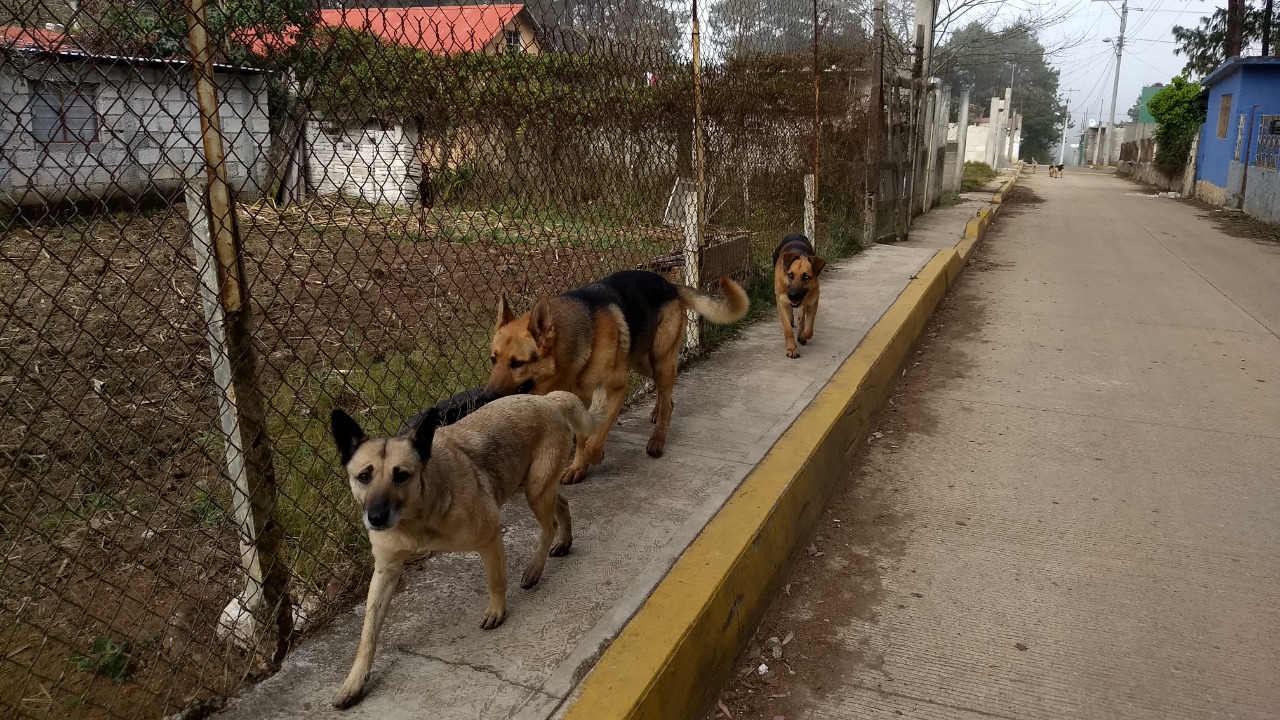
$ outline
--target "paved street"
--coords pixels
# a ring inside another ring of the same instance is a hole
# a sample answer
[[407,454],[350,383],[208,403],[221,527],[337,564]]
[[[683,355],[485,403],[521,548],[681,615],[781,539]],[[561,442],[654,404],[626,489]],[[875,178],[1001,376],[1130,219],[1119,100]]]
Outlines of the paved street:
[[[852,470],[767,620],[720,702],[734,717],[797,720],[900,718],[1274,718],[1280,715],[1280,319],[1280,244],[1225,234],[1202,210],[1109,176],[1074,174],[1056,180],[1042,173],[1024,178],[932,328],[860,465]],[[778,660],[765,644],[792,635]]]

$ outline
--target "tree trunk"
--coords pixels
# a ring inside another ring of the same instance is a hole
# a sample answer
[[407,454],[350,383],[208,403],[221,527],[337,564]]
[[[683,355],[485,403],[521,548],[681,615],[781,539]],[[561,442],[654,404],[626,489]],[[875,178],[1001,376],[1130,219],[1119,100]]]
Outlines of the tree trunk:
[[1264,4],[1263,16],[1261,25],[1262,43],[1262,56],[1270,56],[1275,51],[1271,46],[1271,41],[1273,14],[1273,0],[1266,0]]
[[1226,23],[1226,58],[1240,57],[1243,49],[1243,27],[1245,4],[1245,0],[1228,0]]

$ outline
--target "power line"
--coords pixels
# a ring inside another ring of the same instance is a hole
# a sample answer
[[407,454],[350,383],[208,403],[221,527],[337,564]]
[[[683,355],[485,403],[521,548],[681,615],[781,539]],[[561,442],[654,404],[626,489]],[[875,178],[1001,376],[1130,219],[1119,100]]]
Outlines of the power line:
[[1167,70],[1155,67],[1155,66],[1144,60],[1140,56],[1140,52],[1138,51],[1131,50],[1131,55],[1134,59],[1159,73],[1165,74],[1169,74]]

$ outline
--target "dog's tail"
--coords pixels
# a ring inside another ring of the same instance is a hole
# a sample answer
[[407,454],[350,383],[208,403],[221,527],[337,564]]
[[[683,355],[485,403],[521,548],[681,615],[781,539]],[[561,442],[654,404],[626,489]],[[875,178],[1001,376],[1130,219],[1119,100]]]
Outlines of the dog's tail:
[[548,394],[546,398],[554,403],[577,437],[582,438],[589,436],[595,431],[597,424],[595,419],[576,395],[565,391],[556,391]]
[[682,304],[711,322],[717,324],[728,324],[736,321],[745,316],[750,306],[750,302],[746,292],[738,283],[726,276],[720,278],[719,284],[724,297],[716,297],[687,286],[678,286],[677,291]]

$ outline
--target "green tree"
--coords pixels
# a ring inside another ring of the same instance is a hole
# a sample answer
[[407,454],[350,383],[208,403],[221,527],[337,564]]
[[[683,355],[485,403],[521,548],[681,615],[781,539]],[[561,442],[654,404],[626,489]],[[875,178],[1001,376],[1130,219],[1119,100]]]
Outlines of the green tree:
[[1185,166],[1195,137],[1205,119],[1205,109],[1197,100],[1200,90],[1199,85],[1181,76],[1175,78],[1162,90],[1148,101],[1148,110],[1158,123],[1155,139],[1157,144],[1156,165],[1170,176],[1181,172]]
[[[1211,15],[1202,17],[1195,27],[1174,26],[1172,33],[1177,43],[1174,52],[1187,58],[1183,71],[1184,75],[1193,78],[1203,78],[1225,62],[1227,41],[1227,9],[1219,8]],[[1261,44],[1264,12],[1261,2],[1246,2],[1242,26],[1245,53],[1256,50]],[[1270,51],[1276,52],[1280,39],[1280,12],[1272,12]]]
[[[726,57],[764,54],[787,55],[803,55],[812,53],[814,26],[812,3],[793,0],[712,0],[706,14],[709,42]],[[852,0],[846,3],[820,5],[821,44],[833,47],[853,47],[865,41],[864,18],[870,15],[869,4],[860,0]]]
[[[81,42],[90,49],[107,54],[156,58],[189,57],[185,8],[183,0],[107,0],[85,4],[81,19]],[[264,58],[255,54],[249,45],[252,38],[282,37],[285,33],[294,34],[315,25],[314,5],[306,0],[225,0],[207,5],[207,32],[216,49],[219,61],[262,66]],[[288,54],[284,44],[276,44],[282,56]]]
[[1012,78],[1014,112],[1024,116],[1021,155],[1023,159],[1055,157],[1054,149],[1060,137],[1061,124],[1065,119],[1064,108],[1058,100],[1059,72],[1046,62],[1044,48],[1033,29],[1023,24],[1016,24],[1000,31],[991,31],[984,24],[973,22],[954,33],[936,50],[938,73],[950,87],[970,89],[975,106],[985,109],[990,97],[1002,97]]

